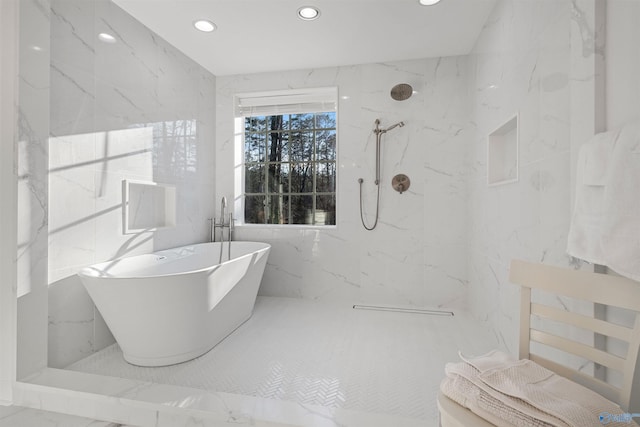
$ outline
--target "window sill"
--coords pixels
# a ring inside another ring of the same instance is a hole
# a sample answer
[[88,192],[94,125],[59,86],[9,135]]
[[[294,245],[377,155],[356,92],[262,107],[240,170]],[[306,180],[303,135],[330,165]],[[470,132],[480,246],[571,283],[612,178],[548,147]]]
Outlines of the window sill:
[[234,229],[240,229],[244,228],[249,229],[271,229],[294,230],[308,229],[319,230],[335,230],[339,227],[336,225],[320,225],[298,224],[238,224],[234,225]]

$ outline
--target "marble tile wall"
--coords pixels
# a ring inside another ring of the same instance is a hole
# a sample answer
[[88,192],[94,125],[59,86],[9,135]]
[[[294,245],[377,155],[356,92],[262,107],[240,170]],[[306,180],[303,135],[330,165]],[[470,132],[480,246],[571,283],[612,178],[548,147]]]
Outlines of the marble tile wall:
[[[112,337],[75,273],[84,266],[118,257],[204,241],[208,235],[207,218],[213,214],[214,172],[215,77],[160,38],[110,1],[51,0],[51,115],[48,163],[49,213],[48,251],[49,285],[48,353],[49,367],[63,367],[113,342]],[[123,235],[122,230],[122,207],[121,182],[124,178],[175,185],[177,192],[177,223],[176,227]],[[102,32],[112,35],[116,41],[106,43],[98,37]]]
[[16,157],[7,153],[15,153],[15,145],[18,133],[18,95],[19,85],[15,84],[19,71],[18,49],[19,37],[19,2],[15,0],[0,1],[0,25],[2,29],[2,36],[0,40],[0,91],[3,95],[0,99],[0,168],[0,193],[3,201],[0,205],[0,270],[2,274],[0,281],[0,348],[5,350],[0,352],[0,405],[11,404],[16,370],[16,354],[15,347],[16,339],[17,293],[16,280],[17,236],[15,232],[17,228],[17,190]]
[[[569,164],[570,160],[569,128],[570,22],[570,1],[519,2],[505,0],[497,3],[470,56],[470,85],[473,94],[471,120],[475,127],[468,155],[469,193],[467,224],[469,235],[468,259],[469,297],[472,310],[477,317],[491,324],[500,341],[513,353],[517,354],[518,299],[519,289],[508,281],[509,264],[512,257],[567,266],[568,258],[565,254],[570,208]],[[494,186],[487,186],[487,135],[515,115],[519,113],[519,178],[517,182]]]
[[640,120],[640,72],[640,53],[637,48],[637,42],[640,38],[640,29],[637,24],[640,17],[640,3],[632,1],[608,1],[606,13],[606,126],[609,131],[630,122]]
[[[628,123],[640,121],[640,81],[638,77],[640,73],[640,52],[637,48],[636,41],[640,39],[640,30],[636,24],[640,18],[640,3],[631,1],[608,1],[606,5],[606,27],[605,46],[606,68],[605,74],[606,106],[606,130],[612,130],[620,127]],[[608,307],[606,311],[607,320],[623,325],[630,326],[634,323],[628,313]],[[609,340],[606,343],[607,349],[617,354],[624,351],[626,343]],[[622,383],[622,375],[614,370],[607,370],[605,374],[608,382],[618,385]],[[639,406],[640,402],[636,402],[633,406]]]
[[20,2],[19,17],[19,67],[18,100],[19,110],[16,172],[18,177],[17,204],[18,225],[17,230],[17,294],[19,298],[17,307],[18,321],[18,378],[46,366],[47,332],[47,262],[48,202],[47,198],[48,178],[47,172],[49,117],[49,99],[50,79],[48,69],[50,45],[49,33],[50,23],[50,0],[26,0]]
[[[230,201],[234,196],[234,158],[233,97],[236,93],[306,87],[337,87],[339,94],[338,121],[338,143],[337,226],[333,228],[291,228],[272,226],[242,226],[236,228],[236,238],[243,240],[260,240],[273,245],[260,291],[261,295],[306,298],[325,301],[406,306],[464,308],[467,289],[465,254],[466,185],[465,156],[468,118],[466,57],[449,57],[374,64],[223,77],[217,77],[217,127],[216,192],[219,198],[224,194]],[[382,144],[382,164],[380,218],[378,227],[373,231],[366,231],[360,222],[358,177],[364,179],[365,213],[370,224],[375,204],[374,180],[375,172],[375,139],[372,131],[375,119],[380,119],[383,127],[402,120],[407,125],[385,134]],[[417,92],[407,101],[394,101],[389,94],[392,87],[402,82],[411,84]],[[411,178],[411,188],[401,195],[390,187],[391,178],[399,172]]]
[[[508,281],[510,259],[515,258],[577,268],[581,266],[565,254],[573,194],[575,162],[580,145],[597,131],[604,110],[600,91],[602,51],[601,27],[602,5],[597,0],[524,2],[503,0],[498,2],[470,56],[470,85],[473,89],[471,121],[475,124],[474,142],[469,152],[469,214],[467,218],[469,235],[468,267],[470,308],[477,317],[490,324],[499,340],[513,353],[517,354],[519,289]],[[520,178],[518,182],[490,187],[486,184],[486,139],[488,134],[516,113],[519,114],[519,144]],[[569,309],[592,315],[594,307],[574,300],[560,299],[554,302],[560,309]],[[575,330],[567,332],[578,340],[593,345],[593,338]],[[576,364],[586,370],[594,367],[581,365],[581,361],[569,358],[565,363]]]

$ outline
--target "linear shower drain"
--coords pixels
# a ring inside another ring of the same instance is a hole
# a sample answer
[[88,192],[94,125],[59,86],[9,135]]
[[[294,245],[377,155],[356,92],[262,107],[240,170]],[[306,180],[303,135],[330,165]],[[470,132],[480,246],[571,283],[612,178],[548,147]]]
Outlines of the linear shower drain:
[[454,312],[450,311],[440,310],[416,309],[412,308],[392,307],[381,306],[359,305],[353,305],[353,309],[365,310],[382,311],[396,312],[418,314],[430,315],[441,316],[454,316]]

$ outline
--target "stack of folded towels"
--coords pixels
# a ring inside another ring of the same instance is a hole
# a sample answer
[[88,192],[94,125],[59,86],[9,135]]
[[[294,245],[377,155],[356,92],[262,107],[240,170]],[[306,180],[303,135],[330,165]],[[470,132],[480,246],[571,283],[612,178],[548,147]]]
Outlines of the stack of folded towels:
[[516,360],[505,353],[495,350],[483,356],[468,358],[460,354],[461,363],[448,363],[445,368],[446,376],[441,385],[441,391],[447,397],[497,426],[513,426],[534,427],[551,426],[574,427],[601,426],[605,424],[612,426],[637,426],[630,416],[625,417],[620,407],[596,393],[545,368],[530,360]]

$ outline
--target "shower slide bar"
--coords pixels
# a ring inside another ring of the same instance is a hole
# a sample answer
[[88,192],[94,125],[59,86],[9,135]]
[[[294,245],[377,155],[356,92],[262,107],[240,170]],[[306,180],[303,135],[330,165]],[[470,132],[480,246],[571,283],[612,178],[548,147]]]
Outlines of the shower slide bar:
[[365,310],[380,311],[399,312],[404,313],[419,314],[441,316],[454,316],[454,312],[450,311],[442,310],[437,310],[419,309],[396,307],[375,306],[365,305],[353,305],[353,309]]

